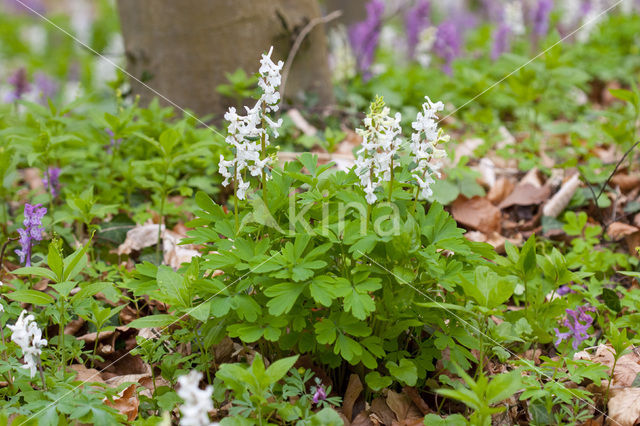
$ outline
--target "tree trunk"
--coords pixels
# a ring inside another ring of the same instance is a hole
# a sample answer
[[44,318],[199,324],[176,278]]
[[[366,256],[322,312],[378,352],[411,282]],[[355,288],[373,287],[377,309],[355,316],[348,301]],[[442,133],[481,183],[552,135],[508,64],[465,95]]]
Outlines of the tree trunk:
[[324,0],[324,8],[327,13],[337,10],[341,10],[342,14],[339,18],[332,22],[332,24],[342,24],[348,27],[355,23],[362,21],[366,18],[366,5],[369,0]]
[[[266,53],[272,44],[275,48],[271,59],[285,61],[297,36],[312,19],[320,17],[320,10],[315,0],[117,0],[129,71],[134,76],[180,107],[190,109],[201,115],[213,114],[218,117],[235,101],[223,97],[216,90],[217,86],[228,83],[225,73],[231,73],[242,67],[250,75],[257,72],[261,53]],[[320,106],[330,104],[333,100],[330,71],[327,62],[328,52],[323,25],[317,25],[307,36],[296,55],[288,77],[285,98],[298,100],[301,93],[317,96]],[[132,87],[144,103],[159,95],[133,80]]]

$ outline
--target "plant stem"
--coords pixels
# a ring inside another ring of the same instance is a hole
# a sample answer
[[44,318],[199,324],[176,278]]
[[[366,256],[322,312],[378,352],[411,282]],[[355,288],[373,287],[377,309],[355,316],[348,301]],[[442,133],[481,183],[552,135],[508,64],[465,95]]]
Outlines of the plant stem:
[[389,202],[393,201],[392,200],[393,191],[394,177],[394,160],[395,159],[391,158],[390,173],[389,192]]
[[[14,390],[13,387],[13,381],[12,377],[11,372],[9,369],[7,372],[7,381],[11,390],[12,394]],[[2,341],[3,347],[6,347],[6,343],[4,334],[3,329],[3,327],[0,327],[0,337]],[[7,351],[3,351],[3,355],[4,361],[8,363],[8,356],[6,352]]]
[[158,227],[157,243],[156,248],[157,262],[159,266],[162,262],[161,253],[160,247],[161,249],[162,237],[162,228],[164,224],[164,210],[166,194],[166,190],[163,188],[161,195],[160,214],[160,219]]
[[65,326],[64,315],[64,304],[62,300],[60,300],[59,315],[60,315],[59,326],[58,347],[60,351],[63,378],[66,368],[65,340],[64,330]]
[[237,196],[238,188],[238,187],[237,164],[234,167],[234,210],[235,220],[236,230],[236,234],[238,234],[239,230],[238,206],[238,194]]
[[614,375],[616,366],[619,358],[617,352],[614,358],[614,362],[612,367],[610,379],[609,378],[607,389],[606,391],[604,404],[607,406],[609,395],[610,388]]
[[94,366],[94,362],[96,357],[97,348],[99,339],[100,329],[97,329],[96,336],[94,344],[92,361],[91,362],[91,368],[95,367]]
[[44,374],[41,361],[38,361],[38,367],[40,374],[41,379],[44,391],[45,390],[47,390]]

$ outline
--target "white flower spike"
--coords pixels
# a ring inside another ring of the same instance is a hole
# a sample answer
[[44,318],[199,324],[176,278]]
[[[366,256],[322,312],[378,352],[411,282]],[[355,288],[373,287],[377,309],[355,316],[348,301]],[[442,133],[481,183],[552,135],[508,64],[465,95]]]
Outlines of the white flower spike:
[[413,172],[413,177],[415,178],[420,189],[419,198],[426,199],[432,195],[431,184],[435,183],[433,176],[440,177],[440,163],[434,163],[433,160],[440,159],[446,157],[446,152],[436,146],[441,142],[446,142],[450,139],[448,135],[444,135],[442,129],[438,129],[437,117],[436,113],[443,110],[444,106],[442,102],[433,103],[427,95],[426,101],[422,106],[422,111],[417,114],[416,121],[411,124],[415,131],[411,137],[410,148],[412,159],[417,165]]
[[178,396],[183,399],[184,403],[180,407],[180,411],[182,415],[180,421],[180,426],[206,426],[217,425],[217,423],[212,423],[209,418],[208,412],[214,409],[212,400],[213,388],[210,384],[204,389],[199,389],[199,383],[203,376],[201,372],[194,370],[187,374],[178,378],[179,389],[177,391]]
[[[278,88],[282,82],[280,72],[283,66],[283,62],[274,63],[271,59],[273,48],[272,46],[267,55],[262,55],[258,84],[264,93],[252,109],[245,106],[246,116],[239,115],[234,107],[229,108],[224,117],[228,124],[228,135],[225,140],[229,145],[233,146],[236,158],[226,161],[222,155],[219,164],[219,172],[224,178],[223,185],[228,186],[233,179],[237,185],[237,197],[245,200],[250,183],[244,181],[245,176],[244,171],[248,170],[250,175],[256,177],[261,176],[271,162],[271,158],[267,156],[264,150],[270,143],[270,136],[278,137],[277,131],[282,124],[282,118],[274,122],[268,114],[277,110],[280,99]],[[265,179],[270,178],[265,173]]]
[[25,364],[22,368],[29,369],[31,378],[35,376],[37,371],[37,367],[40,360],[41,348],[47,345],[47,340],[42,339],[42,332],[35,321],[33,315],[26,315],[27,311],[23,310],[18,319],[14,325],[7,325],[8,328],[12,330],[11,340],[21,348]]
[[355,172],[360,180],[360,185],[365,191],[367,204],[373,204],[378,199],[374,191],[384,182],[389,182],[392,176],[393,160],[400,145],[400,139],[401,129],[400,125],[401,113],[396,113],[394,117],[390,117],[390,109],[386,107],[382,98],[378,97],[371,105],[369,113],[364,121],[364,129],[356,129],[357,134],[363,138],[362,147],[357,153],[357,157],[355,161]]

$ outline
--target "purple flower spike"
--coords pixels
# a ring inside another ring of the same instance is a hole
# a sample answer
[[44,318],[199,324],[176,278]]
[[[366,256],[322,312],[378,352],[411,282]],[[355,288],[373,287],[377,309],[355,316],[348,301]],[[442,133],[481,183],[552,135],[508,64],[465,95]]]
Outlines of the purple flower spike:
[[115,139],[115,135],[113,131],[109,128],[105,128],[105,132],[109,135],[110,139],[109,145],[104,146],[108,154],[114,153],[112,152],[119,147],[122,142],[122,138]]
[[559,296],[564,296],[570,293],[577,293],[568,286],[570,285],[564,285],[560,287],[559,287],[556,292]]
[[[572,346],[574,350],[577,350],[579,346],[583,341],[588,339],[591,336],[586,332],[591,326],[594,319],[586,312],[595,312],[596,308],[585,305],[577,307],[577,310],[565,309],[568,317],[564,319],[563,325],[570,330],[567,332],[560,332],[558,328],[555,328],[556,338],[555,345],[558,346],[562,341],[572,339]],[[571,317],[572,321],[568,318]]]
[[453,20],[445,20],[437,27],[436,38],[434,45],[434,50],[445,62],[443,69],[449,75],[453,72],[451,67],[453,60],[459,56],[462,43],[461,36],[455,23]]
[[60,185],[59,178],[61,171],[61,169],[57,167],[48,168],[42,181],[44,185],[48,190],[51,194],[53,198],[57,197],[59,195]]
[[323,385],[319,385],[316,389],[312,400],[314,404],[318,404],[318,402],[323,401],[326,399],[327,395]]
[[47,209],[40,204],[34,205],[26,203],[24,209],[24,229],[17,229],[20,236],[19,241],[21,245],[21,249],[14,251],[20,258],[20,263],[24,263],[27,267],[31,266],[31,257],[33,242],[41,241],[44,229],[41,225],[42,219],[47,212]]
[[27,73],[25,68],[20,68],[10,76],[7,81],[14,89],[8,94],[6,98],[6,102],[10,103],[19,100],[27,93],[31,90],[31,86],[28,80]]
[[15,12],[26,13],[32,13],[45,14],[46,10],[45,6],[42,0],[23,0],[19,1],[15,0],[5,0],[5,4]]
[[366,5],[367,13],[367,17],[364,21],[354,24],[349,30],[349,39],[357,62],[358,68],[361,72],[365,73],[365,77],[369,74],[369,70],[373,62],[375,51],[378,45],[380,33],[382,25],[382,18],[385,6],[383,0],[372,0]]
[[533,26],[534,34],[539,37],[546,35],[549,27],[549,17],[551,12],[553,8],[553,0],[538,0],[537,6],[535,12],[533,19]]
[[414,58],[416,46],[418,45],[420,33],[430,26],[430,10],[431,6],[429,0],[418,0],[418,3],[408,11],[405,17],[409,55],[410,58]]
[[494,60],[498,59],[500,56],[508,50],[510,46],[510,42],[511,32],[508,25],[503,22],[498,28],[494,35],[494,42],[492,46],[491,57]]
[[58,90],[58,84],[51,78],[43,73],[39,72],[34,75],[34,82],[37,89],[39,93],[39,97],[42,103],[46,104],[47,99],[52,98],[57,94]]

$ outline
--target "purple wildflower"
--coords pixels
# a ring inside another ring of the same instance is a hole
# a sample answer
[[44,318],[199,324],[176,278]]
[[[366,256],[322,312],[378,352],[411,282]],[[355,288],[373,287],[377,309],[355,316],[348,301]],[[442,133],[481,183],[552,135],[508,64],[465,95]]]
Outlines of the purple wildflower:
[[453,60],[459,56],[462,43],[461,36],[454,21],[449,19],[444,21],[438,26],[436,34],[436,39],[434,43],[434,50],[445,62],[442,69],[448,74],[452,74],[452,69],[451,67]]
[[577,293],[568,286],[570,285],[563,285],[558,288],[556,292],[559,296],[564,296],[570,293]]
[[318,402],[323,401],[326,399],[327,395],[323,385],[321,384],[317,386],[312,400],[314,404],[318,404]]
[[7,81],[14,89],[7,95],[6,100],[8,103],[16,101],[20,99],[27,93],[31,90],[31,86],[28,80],[26,69],[24,67],[20,68],[9,77]]
[[587,306],[588,305],[578,306],[577,310],[566,309],[567,315],[571,317],[572,321],[568,317],[564,319],[563,325],[570,330],[567,332],[560,332],[558,328],[554,329],[557,339],[554,345],[558,346],[563,341],[573,338],[572,345],[573,349],[577,350],[579,346],[582,342],[591,336],[586,332],[591,326],[594,319],[589,315],[587,315],[587,311],[595,312],[596,308]]
[[494,60],[498,59],[500,56],[508,50],[510,46],[510,42],[511,32],[509,26],[503,22],[499,26],[494,34],[494,41],[492,47],[491,54],[491,58]]
[[418,45],[420,35],[425,29],[429,27],[430,21],[430,10],[431,6],[429,0],[418,0],[418,3],[408,11],[405,17],[409,55],[410,58],[414,58],[416,46]]
[[60,187],[59,177],[61,172],[61,169],[57,167],[48,168],[42,180],[44,185],[50,192],[53,198],[57,197],[59,193]]
[[354,24],[349,31],[349,38],[356,60],[359,70],[367,74],[373,62],[375,51],[378,45],[380,33],[382,25],[382,18],[384,11],[384,2],[381,0],[372,0],[366,5],[367,13],[367,17],[364,21]]
[[20,236],[19,241],[21,245],[21,249],[14,251],[20,258],[20,263],[24,263],[27,267],[31,266],[31,257],[33,242],[42,240],[42,234],[44,229],[41,225],[42,219],[47,212],[47,209],[40,204],[34,205],[26,203],[24,209],[24,229],[17,229]]
[[539,37],[546,35],[549,27],[549,17],[551,12],[553,8],[553,0],[538,0],[537,6],[535,12],[533,19],[533,30],[535,35]]
[[122,138],[115,139],[115,135],[113,131],[109,128],[105,128],[105,132],[109,135],[110,139],[109,145],[105,145],[105,150],[106,148],[107,153],[111,154],[114,150],[118,148],[122,141]]
[[44,103],[46,103],[47,99],[52,98],[55,96],[58,90],[58,85],[54,80],[44,73],[39,72],[34,75],[34,82],[37,89],[39,93],[40,100]]
[[27,13],[34,13],[45,14],[46,10],[45,6],[42,0],[19,0],[21,1],[13,0],[5,0],[5,4],[11,9],[16,12]]

